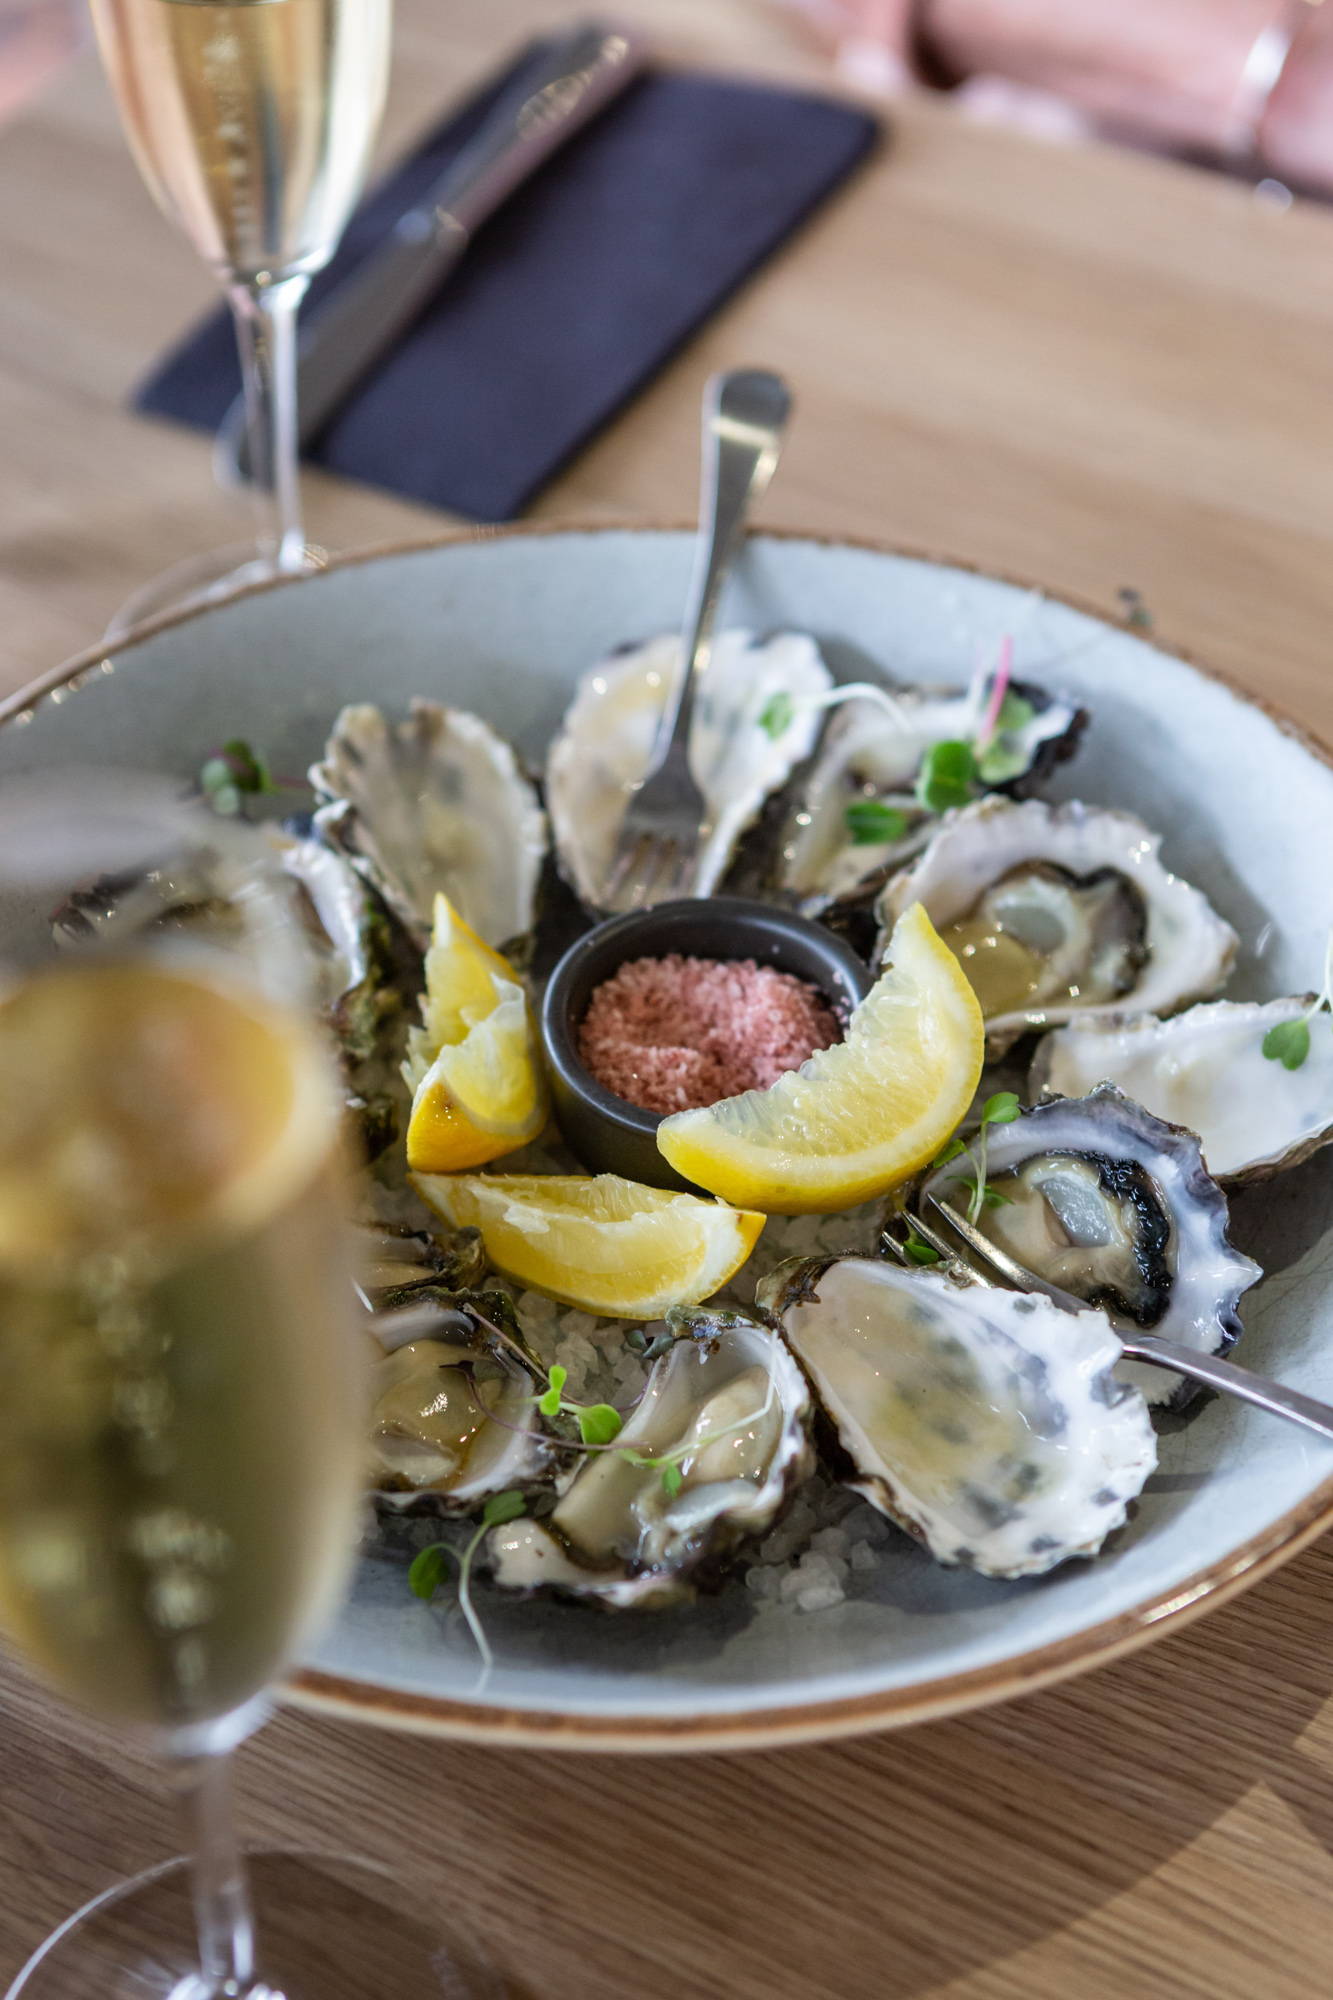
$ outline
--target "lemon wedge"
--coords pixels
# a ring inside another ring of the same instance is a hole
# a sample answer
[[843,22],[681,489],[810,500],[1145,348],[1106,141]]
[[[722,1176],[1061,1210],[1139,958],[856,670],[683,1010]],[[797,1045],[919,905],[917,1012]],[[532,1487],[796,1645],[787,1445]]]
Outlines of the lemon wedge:
[[527,999],[508,962],[479,938],[442,894],[435,901],[433,936],[425,961],[426,990],[421,1003],[423,1026],[411,1032],[403,1074],[415,1093],[407,1136],[408,1165],[419,1172],[450,1172],[481,1165],[531,1141],[545,1125],[547,1110],[539,1049]]
[[916,903],[896,923],[891,942],[891,964],[853,1015],[845,1038],[768,1087],[664,1118],[658,1129],[658,1148],[679,1174],[736,1205],[781,1214],[836,1211],[858,1204],[904,1181],[931,1160],[960,1123],[974,1095],[984,1059],[984,1029],[979,1003],[958,961],[941,940],[922,907]]
[[736,1210],[704,1198],[644,1186],[613,1175],[590,1177],[529,1175],[437,1176],[416,1173],[413,1178],[420,1195],[454,1227],[478,1227],[492,1263],[515,1281],[598,1315],[646,1320],[660,1317],[672,1304],[697,1304],[721,1288],[747,1259],[765,1224],[763,1214]]

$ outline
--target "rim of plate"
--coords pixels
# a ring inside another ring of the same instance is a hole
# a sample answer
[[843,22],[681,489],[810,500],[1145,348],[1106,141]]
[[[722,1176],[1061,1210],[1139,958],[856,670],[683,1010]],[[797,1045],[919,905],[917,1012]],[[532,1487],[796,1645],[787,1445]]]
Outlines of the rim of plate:
[[[1296,1555],[1333,1524],[1332,1476],[1275,1522],[1218,1562],[1114,1618],[990,1666],[873,1694],[758,1707],[745,1713],[613,1716],[503,1707],[410,1692],[313,1668],[298,1669],[279,1691],[293,1706],[439,1738],[479,1741],[501,1747],[672,1754],[772,1748],[873,1732],[944,1717],[1032,1692],[1124,1656],[1227,1602]],[[604,534],[692,534],[694,522],[618,522],[601,520],[454,529],[335,555],[319,570],[259,581],[215,603],[163,614],[140,625],[113,645],[96,644],[0,701],[0,727],[31,715],[47,697],[93,673],[118,652],[238,601],[292,586],[315,587],[326,574],[379,561],[492,541]],[[1116,624],[1104,608],[1085,598],[956,556],[875,538],[760,526],[754,532],[763,539],[855,549],[977,575],[1039,594],[1105,624]],[[1333,748],[1278,707],[1184,649],[1162,645],[1146,633],[1143,642],[1221,685],[1264,714],[1331,770]]]

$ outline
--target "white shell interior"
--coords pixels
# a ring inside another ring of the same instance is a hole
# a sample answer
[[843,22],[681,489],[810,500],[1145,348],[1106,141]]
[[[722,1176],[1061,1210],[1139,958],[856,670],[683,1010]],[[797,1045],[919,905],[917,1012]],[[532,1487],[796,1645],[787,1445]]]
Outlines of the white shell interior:
[[1045,1299],[975,1285],[960,1287],[942,1272],[901,1269],[887,1261],[851,1258],[835,1263],[783,1312],[784,1326],[874,1503],[912,1523],[939,1560],[1006,1577],[1044,1573],[1063,1560],[1094,1551],[1120,1526],[1156,1461],[1155,1439],[1145,1403],[1137,1391],[1112,1380],[1121,1347],[1103,1311],[1071,1313]]
[[1202,1004],[1164,1021],[1151,1017],[1108,1023],[1074,1021],[1043,1039],[1033,1063],[1033,1091],[1079,1097],[1101,1081],[1111,1081],[1158,1116],[1198,1133],[1210,1172],[1217,1178],[1237,1175],[1306,1150],[1333,1129],[1333,1035],[1327,1015],[1311,1022],[1309,1054],[1294,1071],[1263,1054],[1264,1037],[1274,1026],[1303,1018],[1309,1005],[1302,996],[1288,996],[1259,1007],[1225,1001]]
[[[475,1702],[479,1715],[518,1708],[600,1720],[711,1717],[894,1694],[1014,1660],[1190,1588],[1192,1579],[1280,1526],[1333,1479],[1333,1445],[1236,1404],[1214,1401],[1187,1427],[1166,1436],[1131,1529],[1105,1558],[1014,1584],[941,1568],[905,1536],[834,1611],[758,1610],[742,1586],[697,1608],[616,1619],[570,1605],[484,1600],[497,1665],[482,1688],[476,1651],[456,1615],[411,1599],[400,1567],[364,1563],[350,1599],[311,1656],[329,1672],[407,1693]],[[276,770],[299,770],[318,753],[339,704],[369,697],[401,713],[413,693],[480,710],[537,762],[581,672],[621,642],[672,628],[682,611],[693,550],[689,534],[604,532],[496,537],[357,563],[225,605],[121,651],[18,727],[0,729],[0,774],[64,762],[159,767],[186,779],[218,743],[240,733],[264,748]],[[979,650],[990,656],[1007,630],[1017,635],[1015,672],[1077,693],[1093,712],[1085,746],[1049,789],[1130,809],[1163,833],[1166,865],[1200,887],[1242,935],[1230,994],[1256,998],[1305,990],[1319,978],[1333,892],[1309,857],[1333,851],[1333,773],[1296,738],[1229,689],[1122,629],[969,572],[811,541],[757,537],[743,556],[723,613],[728,623],[813,631],[837,675],[861,680],[877,661],[896,677],[935,684],[964,679]],[[1333,1400],[1333,1153],[1325,1152],[1276,1183],[1245,1190],[1234,1204],[1234,1238],[1270,1275],[1243,1303],[1247,1330],[1236,1357]],[[0,930],[46,921],[38,900],[0,903]]]

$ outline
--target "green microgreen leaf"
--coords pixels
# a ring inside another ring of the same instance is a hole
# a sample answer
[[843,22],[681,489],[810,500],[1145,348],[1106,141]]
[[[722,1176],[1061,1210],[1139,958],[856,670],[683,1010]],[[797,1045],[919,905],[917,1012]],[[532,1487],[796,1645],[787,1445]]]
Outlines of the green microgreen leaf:
[[940,814],[969,802],[973,795],[977,769],[976,758],[971,744],[965,741],[946,739],[932,745],[925,754],[916,780],[916,797],[929,812]]
[[773,742],[779,739],[789,728],[795,717],[795,703],[790,693],[780,689],[770,697],[759,717],[759,725]]
[[670,1462],[663,1466],[661,1474],[661,1484],[668,1497],[673,1498],[681,1491],[684,1483],[684,1476],[679,1464]]
[[230,765],[233,781],[240,792],[254,794],[270,793],[276,790],[268,765],[262,755],[243,739],[230,739],[223,747],[222,758]]
[[997,732],[1004,733],[1017,731],[1026,727],[1035,719],[1036,711],[1034,705],[1011,688],[1005,693],[997,719]]
[[1019,1096],[1010,1090],[993,1094],[987,1101],[982,1112],[982,1125],[1006,1124],[1017,1119],[1022,1111]]
[[990,740],[977,756],[977,775],[986,786],[998,786],[1024,774],[1031,763],[1030,748],[1022,741],[1022,733],[1035,718],[1036,711],[1030,701],[1008,690],[1003,697]]
[[931,1266],[943,1261],[940,1253],[912,1230],[908,1235],[902,1247],[905,1255],[912,1264],[922,1266]]
[[510,1489],[491,1496],[483,1508],[482,1527],[488,1528],[507,1523],[524,1515],[527,1510],[527,1502],[521,1491]]
[[221,757],[213,757],[204,762],[199,775],[199,784],[205,799],[212,809],[221,816],[232,817],[241,811],[241,794],[233,780],[229,763]]
[[424,1601],[429,1602],[446,1578],[453,1552],[444,1544],[438,1542],[420,1550],[411,1563],[408,1573],[408,1584],[413,1595]]
[[1310,1032],[1307,1017],[1277,1024],[1267,1031],[1262,1041],[1262,1053],[1268,1059],[1278,1061],[1289,1071],[1295,1071],[1303,1065],[1308,1056],[1310,1048]]
[[932,1169],[937,1170],[965,1152],[966,1148],[962,1140],[956,1137],[949,1141],[932,1162]]
[[560,1412],[562,1391],[567,1377],[567,1369],[559,1363],[552,1365],[548,1378],[548,1388],[537,1400],[537,1406],[541,1414],[548,1417],[555,1417]]
[[845,823],[854,845],[876,845],[897,842],[906,834],[908,824],[906,816],[901,810],[873,798],[854,799],[845,809]]
[[605,1445],[613,1441],[623,1427],[623,1420],[619,1412],[609,1404],[602,1403],[581,1408],[578,1412],[578,1424],[582,1441],[590,1445]]
[[233,738],[206,760],[200,769],[198,781],[201,792],[212,810],[222,816],[233,817],[241,814],[246,796],[275,792],[278,788],[273,780],[266,760],[245,739]]
[[1013,1199],[1002,1193],[992,1184],[986,1183],[982,1189],[982,1199],[985,1206],[1013,1205]]

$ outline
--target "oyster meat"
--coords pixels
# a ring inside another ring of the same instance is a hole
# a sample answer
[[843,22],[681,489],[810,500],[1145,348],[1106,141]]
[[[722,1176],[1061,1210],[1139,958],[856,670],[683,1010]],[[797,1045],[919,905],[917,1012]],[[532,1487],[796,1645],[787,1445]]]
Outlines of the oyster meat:
[[990,1052],[1000,1054],[1025,1032],[1096,1013],[1170,1013],[1221,988],[1235,955],[1237,936],[1197,889],[1166,871],[1158,857],[1160,838],[1130,814],[1072,802],[1062,805],[988,798],[948,815],[916,863],[890,880],[878,904],[884,949],[896,920],[918,900],[964,966],[983,1006]]
[[429,1287],[413,1292],[408,1306],[423,1306],[371,1327],[379,1352],[372,1389],[372,1480],[374,1503],[386,1512],[456,1516],[475,1512],[493,1493],[530,1486],[549,1475],[555,1453],[535,1405],[545,1383],[520,1336],[509,1300],[503,1293],[455,1293]]
[[1261,1003],[1220,1001],[1199,1005],[1164,1020],[1152,1015],[1072,1022],[1041,1040],[1032,1062],[1031,1089],[1034,1097],[1078,1096],[1103,1079],[1114,1083],[1156,1115],[1197,1133],[1209,1172],[1228,1184],[1262,1179],[1300,1162],[1333,1139],[1333,1035],[1314,1021],[1307,1059],[1295,1071],[1263,1056],[1263,1040],[1272,1028],[1305,1017],[1315,998],[1309,994]]
[[1121,1348],[1104,1312],[1066,1312],[1043,1297],[960,1284],[938,1272],[902,1269],[877,1259],[798,1260],[777,1270],[762,1288],[854,1468],[851,1485],[928,1548],[938,1560],[1006,1578],[1042,1573],[1073,1557],[1094,1555],[1118,1527],[1156,1464],[1156,1441],[1143,1396],[1113,1373]]
[[533,786],[521,770],[512,748],[476,715],[415,698],[407,719],[394,725],[373,704],[348,705],[337,718],[322,759],[308,774],[321,804],[313,822],[317,837],[343,854],[373,886],[423,951],[431,935],[435,894],[443,892],[475,932],[498,950],[527,938],[534,921],[538,883],[547,848],[546,821]]
[[[809,1439],[810,1397],[800,1370],[770,1327],[741,1312],[673,1308],[667,1319],[674,1343],[653,1365],[642,1397],[613,1448],[593,1455],[581,1466],[548,1520],[525,1519],[492,1529],[487,1551],[497,1583],[515,1590],[548,1589],[615,1608],[658,1607],[686,1599],[746,1539],[764,1532],[814,1465]],[[663,1479],[663,1460],[669,1458],[680,1474],[672,1490]],[[637,1466],[623,1455],[626,1450],[659,1463]]]
[[[719,633],[695,699],[690,742],[690,767],[706,802],[709,830],[698,860],[697,895],[711,895],[726,872],[740,837],[817,741],[821,720],[818,700],[831,687],[831,677],[812,638],[787,632],[762,641],[744,630]],[[629,798],[647,770],[668,691],[680,668],[680,639],[667,635],[613,655],[584,676],[550,748],[545,789],[557,854],[564,873],[583,902],[595,910],[603,895]]]
[[[1113,1324],[1156,1334],[1206,1353],[1225,1352],[1241,1333],[1237,1300],[1263,1273],[1228,1242],[1226,1197],[1206,1172],[1195,1135],[1156,1118],[1112,1086],[1101,1085],[1084,1098],[1058,1100],[1027,1111],[1009,1124],[987,1128],[983,1166],[988,1197],[975,1210],[973,1225],[1025,1269],[1107,1312]],[[967,1211],[979,1159],[979,1144],[928,1175],[921,1191],[962,1212]],[[1165,1371],[1127,1360],[1120,1372],[1140,1386],[1149,1402],[1183,1402],[1198,1390]]]
[[[873,893],[890,873],[920,851],[939,823],[917,800],[914,788],[924,753],[937,742],[973,739],[979,722],[979,691],[906,687],[885,690],[887,700],[864,695],[850,699],[833,711],[796,803],[776,837],[775,883],[808,915]],[[1074,753],[1087,717],[1072,700],[1031,684],[1011,681],[1006,698],[1012,726],[999,728],[978,773],[985,789],[1010,789],[1037,778]],[[874,838],[876,806],[887,808],[904,823],[891,839]]]

